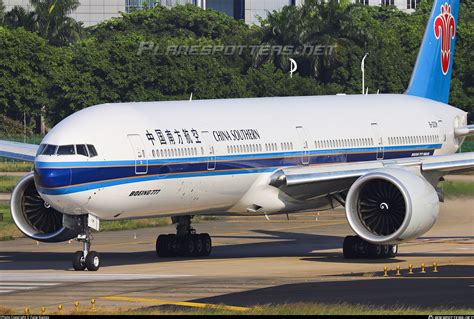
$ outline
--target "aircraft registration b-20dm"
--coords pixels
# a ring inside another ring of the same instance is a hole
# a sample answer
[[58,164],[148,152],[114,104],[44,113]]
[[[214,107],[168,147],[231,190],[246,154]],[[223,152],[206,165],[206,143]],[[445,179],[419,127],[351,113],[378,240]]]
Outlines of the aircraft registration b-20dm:
[[156,246],[158,256],[208,256],[211,251],[211,237],[207,234],[197,234],[190,224],[193,215],[265,215],[329,209],[339,205],[345,206],[347,219],[356,236],[347,236],[342,244],[345,258],[392,258],[398,253],[398,244],[415,238],[427,232],[437,219],[443,194],[437,186],[445,174],[474,169],[474,153],[456,154],[466,136],[474,134],[474,125],[467,125],[467,113],[448,105],[449,94],[460,0],[435,0],[409,87],[405,94],[293,97],[103,104],[84,109],[64,119],[47,134],[40,145],[0,141],[0,156],[34,161],[34,171],[24,177],[14,189],[11,200],[12,216],[17,226],[27,236],[40,242],[61,242],[75,238],[83,243],[83,251],[76,252],[73,258],[73,269],[96,271],[100,265],[99,253],[90,250],[91,228],[97,229],[101,220],[112,220],[169,216],[177,226],[177,234],[158,236]]

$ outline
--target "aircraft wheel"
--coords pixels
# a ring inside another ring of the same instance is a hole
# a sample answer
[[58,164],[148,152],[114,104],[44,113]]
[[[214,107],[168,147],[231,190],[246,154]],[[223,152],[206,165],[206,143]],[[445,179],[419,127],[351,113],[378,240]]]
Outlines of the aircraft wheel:
[[193,235],[193,239],[195,248],[195,252],[194,255],[197,256],[203,256],[204,250],[204,244],[202,239],[200,235]]
[[398,245],[389,245],[389,252],[387,256],[390,258],[396,257],[398,254]]
[[86,268],[86,266],[82,251],[76,251],[74,255],[72,260],[73,268],[76,271],[84,271]]
[[356,236],[346,236],[343,243],[343,252],[344,258],[349,259],[353,259],[357,258],[356,241]]
[[211,254],[212,248],[212,241],[210,235],[206,233],[198,235],[202,238],[201,239],[203,244],[203,251],[202,256],[208,256]]
[[169,245],[170,241],[170,236],[168,235],[159,235],[156,241],[156,252],[158,257],[169,257],[170,255]]
[[85,261],[86,268],[90,271],[97,271],[100,267],[100,257],[98,253],[94,251],[92,251],[87,254]]

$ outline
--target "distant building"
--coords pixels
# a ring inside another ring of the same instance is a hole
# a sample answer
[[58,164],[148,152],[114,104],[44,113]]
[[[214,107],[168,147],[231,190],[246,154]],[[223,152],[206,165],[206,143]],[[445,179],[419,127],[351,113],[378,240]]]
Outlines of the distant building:
[[[170,7],[180,4],[193,4],[205,9],[213,9],[227,14],[237,19],[244,19],[246,23],[254,23],[259,22],[257,16],[266,17],[268,13],[282,8],[288,5],[301,5],[305,0],[80,0],[81,4],[77,10],[71,14],[73,18],[84,23],[86,27],[114,17],[120,16],[120,12],[129,12],[132,10],[147,7],[152,7],[158,4],[165,6]],[[420,0],[349,0],[354,3],[359,3],[367,5],[393,5],[404,11],[413,11]],[[11,10],[16,4],[25,7],[29,7],[29,0],[4,0],[6,10]]]

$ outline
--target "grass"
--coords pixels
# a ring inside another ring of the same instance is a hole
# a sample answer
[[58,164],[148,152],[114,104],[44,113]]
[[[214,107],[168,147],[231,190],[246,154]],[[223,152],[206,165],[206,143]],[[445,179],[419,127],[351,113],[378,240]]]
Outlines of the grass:
[[[426,310],[424,309],[405,307],[385,307],[365,305],[337,304],[299,303],[277,305],[276,304],[256,306],[249,309],[249,311],[241,312],[208,308],[199,308],[199,309],[179,307],[174,307],[166,306],[166,308],[155,307],[132,309],[122,308],[102,308],[98,307],[94,310],[87,309],[83,309],[76,312],[73,305],[63,305],[63,311],[58,313],[55,307],[53,312],[48,312],[51,308],[46,310],[45,315],[55,315],[59,314],[66,315],[127,315],[131,316],[148,315],[251,315],[355,315],[429,315],[434,313],[438,315],[464,315],[467,313],[473,313],[474,309],[435,308]],[[23,314],[25,310],[17,311],[10,308],[0,307],[0,314],[4,315]],[[30,309],[30,314],[40,314],[40,309]]]
[[0,162],[0,175],[1,173],[2,172],[30,172],[33,168],[33,163],[27,162],[21,162],[9,160],[10,161],[4,161]]
[[13,190],[15,186],[21,178],[20,176],[2,176],[0,172],[0,193],[11,193]]
[[0,241],[12,240],[12,239],[23,236],[22,234],[15,225],[11,216],[10,209],[9,205],[1,204],[0,205],[0,214],[3,214],[3,220],[0,224]]
[[33,163],[27,162],[8,160],[9,161],[4,160],[0,162],[0,175],[2,171],[3,172],[27,172],[31,171],[33,167]]
[[444,191],[445,195],[447,198],[470,197],[474,197],[474,183],[469,182],[455,181],[446,181],[441,183],[441,187]]
[[[100,227],[100,231],[106,231],[129,230],[165,226],[171,224],[171,218],[165,217],[160,218],[151,218],[131,220],[107,221],[101,221]],[[14,239],[19,237],[23,237],[23,235],[17,228],[12,219],[9,205],[5,204],[0,204],[0,213],[3,213],[3,222],[0,222],[0,241],[5,241]],[[204,221],[216,220],[218,217],[206,216],[195,216],[193,219],[193,223],[198,223]]]

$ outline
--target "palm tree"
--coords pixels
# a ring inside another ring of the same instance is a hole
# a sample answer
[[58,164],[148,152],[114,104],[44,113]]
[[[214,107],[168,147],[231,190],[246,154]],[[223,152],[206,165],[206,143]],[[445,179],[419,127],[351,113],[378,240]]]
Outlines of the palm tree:
[[3,25],[5,12],[5,8],[2,0],[0,0],[0,25]]
[[80,4],[78,0],[30,0],[33,10],[28,12],[23,7],[15,6],[11,11],[6,14],[5,21],[7,26],[14,27],[22,27],[29,31],[35,32],[47,40],[51,44],[60,46],[69,44],[74,42],[81,38],[82,34],[82,23],[76,21],[69,16],[73,11],[77,9]]
[[37,19],[35,13],[31,11],[27,11],[24,7],[19,6],[15,6],[12,10],[6,13],[4,20],[6,26],[14,28],[21,27],[28,31],[36,32],[38,29]]
[[36,14],[39,27],[38,33],[49,41],[52,45],[59,45],[71,43],[77,41],[81,36],[82,25],[68,16],[79,7],[80,3],[78,0],[30,0],[33,10]]
[[[263,40],[265,44],[288,46],[293,46],[296,50],[302,52],[306,50],[320,46],[337,45],[341,42],[346,41],[344,35],[345,23],[348,19],[348,15],[346,5],[342,4],[337,0],[322,1],[320,0],[306,0],[304,4],[300,7],[291,6],[285,7],[279,12],[272,12],[263,23]],[[323,50],[321,55],[300,55],[292,57],[298,62],[300,73],[319,77],[330,68],[333,60],[333,56],[331,50]],[[255,66],[272,59],[277,67],[287,71],[289,67],[289,56],[277,53],[272,56],[257,56],[254,61]]]

